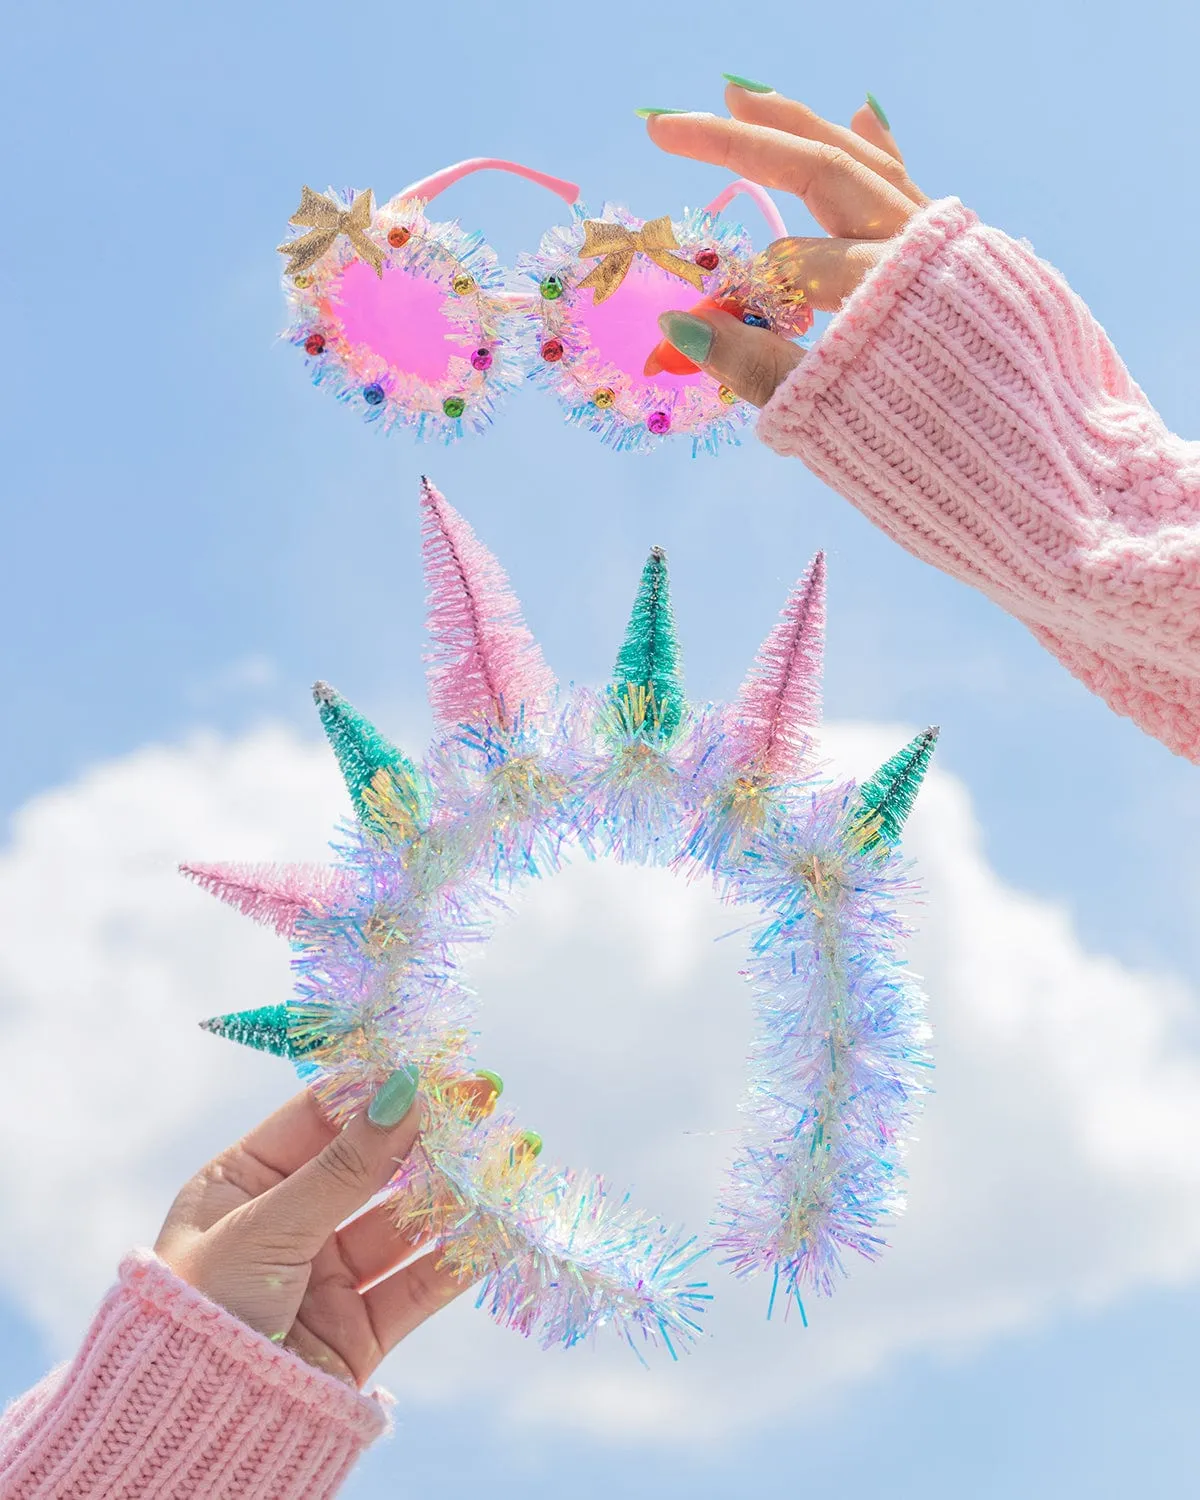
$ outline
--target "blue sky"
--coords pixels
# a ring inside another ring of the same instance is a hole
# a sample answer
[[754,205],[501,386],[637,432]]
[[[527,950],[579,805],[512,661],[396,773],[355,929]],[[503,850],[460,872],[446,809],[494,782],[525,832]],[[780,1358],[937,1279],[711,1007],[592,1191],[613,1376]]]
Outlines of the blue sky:
[[[943,724],[941,759],[972,791],[993,867],[1014,886],[1065,906],[1089,949],[1194,982],[1200,973],[1198,773],[1110,714],[988,602],[905,556],[813,478],[753,443],[709,462],[670,447],[644,458],[616,455],[563,426],[553,402],[532,392],[508,404],[494,433],[447,451],[380,437],[307,383],[299,361],[274,341],[283,316],[274,253],[302,184],[372,186],[378,197],[465,155],[507,155],[580,182],[589,203],[611,198],[650,218],[712,197],[719,173],[656,154],[632,112],[636,105],[719,108],[721,71],[746,72],[846,119],[869,88],[885,103],[916,180],[931,194],[954,193],[1060,266],[1107,327],[1136,377],[1177,432],[1199,435],[1200,284],[1188,268],[1200,221],[1193,175],[1200,137],[1193,92],[1200,14],[1183,4],[862,2],[856,7],[556,7],[523,3],[344,10],[309,4],[87,7],[46,1],[8,17],[0,121],[9,152],[2,400],[7,577],[0,597],[9,733],[0,749],[0,794],[6,814],[94,765],[205,726],[234,736],[271,717],[311,730],[307,684],[321,675],[381,719],[421,722],[416,477],[426,469],[501,554],[560,675],[598,681],[611,660],[638,567],[652,542],[667,547],[694,696],[726,697],[812,550],[830,553],[829,713],[836,718]],[[442,1411],[368,1459],[351,1494],[489,1485],[496,1495],[733,1494],[783,1484],[850,1496],[1167,1495],[1196,1464],[1200,1295],[1185,1283],[965,1352],[951,1365],[914,1355],[821,1410],[755,1434],[703,1463],[574,1437],[472,1452],[473,1411]],[[557,201],[509,178],[477,179],[444,200],[510,259],[552,222]],[[12,1297],[0,1310],[0,1396],[17,1391],[45,1357],[35,1327]],[[804,233],[803,208],[784,203],[789,227]]]

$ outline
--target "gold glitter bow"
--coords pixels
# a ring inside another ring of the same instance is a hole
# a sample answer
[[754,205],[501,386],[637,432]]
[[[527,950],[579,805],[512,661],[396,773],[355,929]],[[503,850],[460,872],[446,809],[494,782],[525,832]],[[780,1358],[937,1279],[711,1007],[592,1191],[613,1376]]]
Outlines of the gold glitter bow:
[[584,221],[585,241],[579,253],[581,258],[603,257],[599,264],[578,284],[579,288],[592,287],[596,304],[605,300],[619,288],[638,253],[644,254],[664,270],[689,282],[698,289],[703,290],[703,271],[692,262],[672,253],[679,248],[668,215],[645,223],[641,230],[632,231],[620,224],[601,221]]
[[371,265],[380,278],[383,274],[383,251],[367,235],[372,216],[372,193],[370,189],[356,195],[350,209],[344,210],[334,201],[303,186],[301,204],[289,220],[292,225],[311,227],[311,232],[277,246],[278,252],[291,256],[284,274],[294,276],[308,269],[331,247],[340,235],[345,234],[359,257]]

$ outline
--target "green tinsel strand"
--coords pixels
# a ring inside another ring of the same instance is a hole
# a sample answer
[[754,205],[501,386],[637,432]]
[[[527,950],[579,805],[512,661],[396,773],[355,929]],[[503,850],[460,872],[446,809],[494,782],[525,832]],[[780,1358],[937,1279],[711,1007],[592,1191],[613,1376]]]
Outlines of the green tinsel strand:
[[685,706],[682,682],[681,657],[670,600],[665,551],[655,546],[645,564],[623,644],[615,664],[613,683],[622,732],[642,732],[645,738],[667,745],[680,728]]
[[314,701],[360,820],[377,828],[382,821],[379,800],[379,772],[384,772],[400,809],[414,825],[422,824],[427,813],[428,795],[423,776],[403,753],[382,735],[368,720],[326,683],[318,682],[313,689]]
[[858,800],[864,832],[863,847],[870,850],[883,842],[894,845],[899,843],[902,828],[912,809],[929,765],[940,730],[934,726],[917,735],[911,742],[884,763],[874,775],[860,787]]
[[284,1005],[272,1005],[211,1018],[200,1022],[202,1029],[242,1045],[277,1056],[293,1058],[312,1048],[298,1048],[290,1039],[288,1006]]

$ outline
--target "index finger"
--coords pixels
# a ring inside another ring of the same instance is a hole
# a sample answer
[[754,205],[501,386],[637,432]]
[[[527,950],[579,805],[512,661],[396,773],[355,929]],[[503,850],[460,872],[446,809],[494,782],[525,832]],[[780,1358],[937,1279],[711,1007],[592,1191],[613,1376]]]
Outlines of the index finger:
[[310,1092],[306,1090],[294,1096],[248,1134],[214,1158],[187,1183],[173,1202],[159,1236],[158,1245],[167,1244],[182,1232],[207,1231],[232,1212],[263,1195],[325,1149],[337,1130],[326,1120]]
[[790,192],[801,197],[817,222],[832,236],[857,239],[886,239],[899,232],[915,211],[915,204],[898,189],[839,146],[790,134],[781,130],[703,114],[659,114],[648,119],[647,128],[656,145],[673,154],[712,163],[769,188]]
[[[750,91],[730,83],[726,90],[726,101],[731,114],[743,123],[762,126],[841,149],[896,188],[915,205],[923,206],[928,200],[911,181],[897,150],[894,154],[857,131],[826,120],[805,104],[775,92],[765,93]],[[866,114],[878,125],[877,117],[867,109]]]
[[416,1142],[422,1121],[417,1091],[419,1075],[414,1064],[390,1073],[365,1111],[352,1117],[340,1131],[336,1132],[322,1150],[272,1187],[233,1212],[222,1227],[227,1232],[244,1237],[244,1242],[287,1246],[303,1259],[311,1259],[337,1228],[364,1207],[374,1195],[383,1189]]
[[325,1116],[311,1090],[305,1089],[290,1098],[287,1102],[243,1137],[233,1149],[244,1153],[254,1161],[281,1178],[289,1176],[314,1157],[340,1132]]
[[[245,1183],[251,1196],[256,1196],[279,1180],[291,1175],[321,1152],[341,1130],[324,1115],[311,1090],[305,1089],[293,1096],[282,1106],[249,1132],[220,1157],[228,1175],[231,1159],[237,1157],[245,1164],[242,1176],[251,1175],[260,1179],[259,1185]],[[464,1077],[451,1087],[479,1116],[490,1113],[504,1085],[497,1075],[485,1069]]]

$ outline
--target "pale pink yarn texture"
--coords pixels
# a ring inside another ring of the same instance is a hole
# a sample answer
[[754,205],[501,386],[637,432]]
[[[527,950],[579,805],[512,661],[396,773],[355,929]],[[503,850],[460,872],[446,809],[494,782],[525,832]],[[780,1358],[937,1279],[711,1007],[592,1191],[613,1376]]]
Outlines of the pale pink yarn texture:
[[1103,330],[1055,270],[1022,244],[981,223],[960,202],[947,198],[920,212],[762,412],[756,431],[776,452],[796,457],[913,554],[984,592],[1023,622],[1087,686],[1178,754],[1200,761],[1200,446],[1172,435],[1127,372]]
[[151,1254],[138,1252],[123,1261],[119,1281],[103,1302],[75,1358],[14,1403],[0,1419],[0,1494],[7,1500],[193,1500],[321,1500],[334,1495],[363,1448],[388,1427],[378,1399],[365,1397],[263,1338],[179,1279]]

